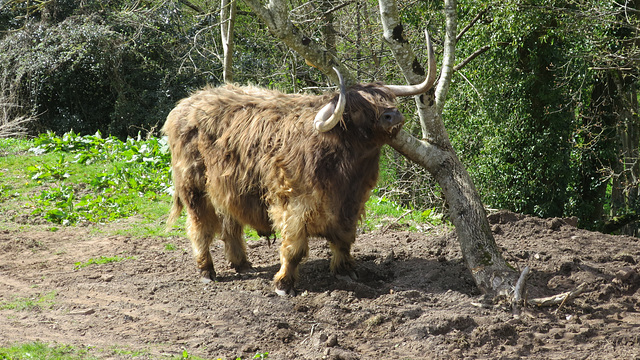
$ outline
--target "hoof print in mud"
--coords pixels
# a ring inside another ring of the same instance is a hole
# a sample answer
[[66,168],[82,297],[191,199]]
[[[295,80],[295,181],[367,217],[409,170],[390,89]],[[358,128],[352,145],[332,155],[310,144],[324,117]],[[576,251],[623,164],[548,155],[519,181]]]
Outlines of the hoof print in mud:
[[334,274],[335,278],[340,281],[349,282],[356,282],[360,279],[359,278],[358,274],[354,271],[350,271],[350,272],[345,274],[341,273],[338,273]]

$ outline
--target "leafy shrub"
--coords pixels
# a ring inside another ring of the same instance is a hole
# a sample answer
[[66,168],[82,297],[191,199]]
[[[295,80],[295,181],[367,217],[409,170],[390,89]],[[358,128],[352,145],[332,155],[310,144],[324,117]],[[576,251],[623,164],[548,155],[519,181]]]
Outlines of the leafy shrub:
[[[131,216],[138,211],[136,202],[140,196],[153,200],[170,191],[170,157],[166,140],[162,138],[151,138],[147,140],[128,138],[125,142],[113,137],[103,138],[100,134],[81,136],[71,131],[60,137],[49,131],[34,140],[35,147],[30,150],[36,154],[51,153],[62,153],[55,166],[44,164],[27,167],[32,179],[51,182],[55,184],[32,197],[33,204],[35,208],[31,213],[57,224],[70,225],[80,222],[103,222]],[[85,174],[84,182],[72,186],[65,182],[73,173],[69,170],[70,162],[66,161],[69,154],[73,157],[72,163],[84,165],[103,163],[107,165],[105,171]]]
[[[11,99],[11,108],[6,105],[7,117],[31,116],[38,119],[30,124],[33,134],[51,130],[59,134],[74,130],[82,134],[90,134],[98,130],[124,139],[142,130],[156,129],[177,100],[185,96],[189,88],[203,84],[194,73],[194,67],[183,67],[181,72],[177,72],[183,48],[189,45],[189,39],[175,35],[183,32],[182,17],[176,16],[180,8],[176,2],[166,2],[159,6],[149,6],[142,2],[130,7],[91,1],[84,5],[70,2],[47,2],[52,8],[43,8],[33,15],[31,21],[13,23],[5,19],[4,27],[17,28],[0,39],[0,99]],[[19,19],[19,14],[3,10],[0,14],[0,27],[8,13]],[[18,7],[18,11],[28,11]]]

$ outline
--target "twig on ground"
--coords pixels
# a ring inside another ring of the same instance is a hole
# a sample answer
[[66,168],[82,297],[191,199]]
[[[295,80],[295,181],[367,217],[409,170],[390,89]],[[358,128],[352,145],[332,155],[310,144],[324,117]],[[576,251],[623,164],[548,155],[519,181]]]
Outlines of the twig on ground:
[[578,286],[574,290],[551,296],[542,298],[537,298],[528,300],[528,304],[540,307],[552,306],[559,305],[559,309],[567,302],[572,300],[581,294],[586,290],[587,284],[583,283]]
[[384,233],[386,233],[390,228],[392,226],[395,224],[401,219],[413,211],[413,210],[410,209],[406,211],[402,215],[392,221],[383,228],[381,232]]

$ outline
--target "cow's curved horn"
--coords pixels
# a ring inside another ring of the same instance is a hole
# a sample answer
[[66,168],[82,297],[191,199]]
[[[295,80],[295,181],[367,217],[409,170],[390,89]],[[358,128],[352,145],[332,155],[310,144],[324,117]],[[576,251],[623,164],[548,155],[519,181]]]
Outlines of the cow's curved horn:
[[338,76],[340,83],[340,94],[336,105],[331,103],[324,106],[317,114],[314,120],[314,128],[319,132],[325,132],[331,130],[338,122],[341,118],[346,104],[346,89],[344,80],[338,69],[334,67],[333,69]]
[[431,89],[436,79],[436,65],[435,58],[431,41],[428,31],[425,30],[425,33],[428,50],[428,73],[426,79],[421,84],[413,85],[387,85],[387,88],[391,90],[396,96],[409,96],[418,95],[426,92]]

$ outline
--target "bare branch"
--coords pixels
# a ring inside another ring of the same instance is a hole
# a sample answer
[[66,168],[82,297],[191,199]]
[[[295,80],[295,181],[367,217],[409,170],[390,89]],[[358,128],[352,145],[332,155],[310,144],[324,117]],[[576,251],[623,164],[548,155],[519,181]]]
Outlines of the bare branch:
[[526,279],[530,271],[530,267],[526,266],[521,273],[521,274],[517,282],[515,287],[513,301],[516,302],[522,299],[522,294],[524,291],[524,287]]
[[356,1],[347,1],[343,3],[335,6],[330,9],[327,9],[324,13],[324,15],[327,15],[354,3]]
[[478,13],[466,27],[462,29],[458,35],[456,37],[456,42],[458,42],[463,35],[485,14],[489,11],[490,7],[491,6],[487,6],[487,7]]
[[530,267],[526,265],[524,269],[523,269],[514,289],[514,294],[511,302],[512,304],[512,308],[514,317],[519,317],[521,312],[520,306],[520,302],[523,297],[521,296],[525,290],[525,286],[526,278],[530,271]]
[[271,0],[266,8],[259,0],[245,0],[245,2],[263,21],[267,26],[273,35],[299,54],[309,63],[327,75],[335,84],[340,81],[332,68],[336,66],[343,76],[347,85],[356,84],[356,79],[346,66],[333,54],[314,40],[304,35],[301,30],[294,25],[289,18],[289,11],[286,2],[279,0]]
[[571,291],[543,298],[537,298],[528,300],[527,302],[532,305],[542,307],[558,305],[561,305],[575,298],[581,294],[586,290],[586,283],[582,283],[575,289]]
[[195,11],[200,14],[204,14],[205,12],[203,9],[187,0],[179,0],[179,2]]
[[0,138],[12,138],[21,137],[27,134],[27,124],[36,120],[36,117],[30,116],[21,116],[16,118],[10,119],[0,119]]
[[474,59],[491,48],[491,45],[485,45],[473,53],[462,61],[457,65],[453,67],[453,71],[455,72],[459,70],[465,66]]

